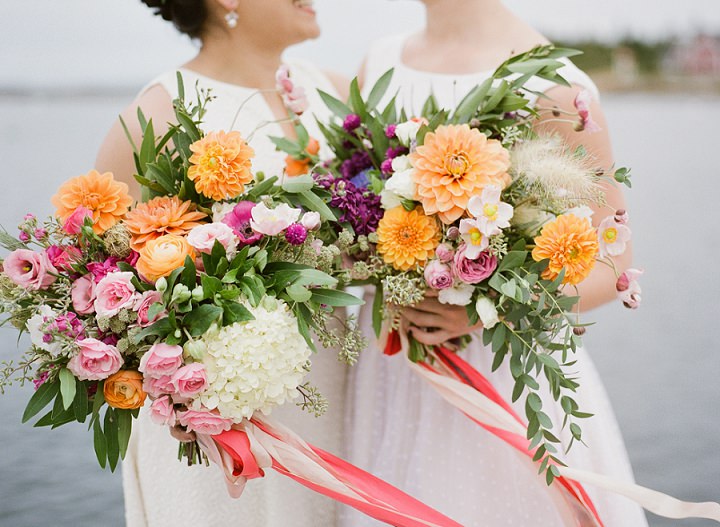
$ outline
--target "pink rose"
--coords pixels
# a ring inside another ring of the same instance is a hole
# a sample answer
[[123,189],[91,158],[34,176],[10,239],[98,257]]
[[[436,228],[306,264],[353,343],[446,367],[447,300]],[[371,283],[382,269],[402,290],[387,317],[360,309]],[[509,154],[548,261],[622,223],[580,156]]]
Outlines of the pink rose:
[[238,241],[231,227],[224,223],[210,223],[195,227],[188,233],[187,240],[191,246],[200,252],[210,254],[216,241],[220,243],[225,248],[226,252],[230,253],[237,247]]
[[65,221],[63,228],[68,234],[75,235],[80,233],[85,221],[85,218],[92,218],[93,214],[92,211],[83,206],[78,206],[75,210]]
[[200,363],[194,363],[183,366],[172,375],[172,384],[177,394],[183,398],[189,399],[206,389],[208,384],[206,372],[204,366]]
[[68,363],[68,368],[79,380],[102,380],[119,371],[123,363],[123,359],[118,350],[115,346],[109,345],[93,338],[87,338],[77,342],[78,350]]
[[188,431],[193,431],[200,434],[215,435],[219,434],[230,429],[232,425],[232,420],[222,417],[218,414],[213,412],[192,409],[184,412],[178,412],[177,416],[180,424],[186,427]]
[[132,283],[132,279],[135,275],[131,272],[113,272],[106,275],[97,285],[94,305],[96,313],[100,316],[110,317],[115,315],[123,309],[132,309],[138,297],[135,287]]
[[445,243],[441,243],[436,250],[436,255],[439,260],[443,263],[448,263],[452,261],[455,254],[450,245]]
[[428,286],[433,289],[438,290],[446,289],[452,287],[453,281],[452,269],[447,265],[438,260],[432,260],[426,267],[424,273],[425,280]]
[[111,257],[102,262],[91,262],[87,264],[87,268],[90,273],[92,273],[95,279],[96,283],[98,283],[110,273],[115,272],[119,270],[117,264],[120,260],[115,257]]
[[156,303],[162,303],[162,293],[158,291],[147,291],[138,299],[134,308],[137,312],[138,316],[138,323],[140,327],[148,327],[158,320],[166,316],[167,312],[164,308],[151,319],[149,318],[148,314],[150,307]]
[[178,368],[183,364],[182,356],[183,350],[181,346],[170,345],[162,343],[155,343],[141,358],[138,370],[147,376],[158,378],[164,376],[170,376],[177,372]]
[[9,254],[4,261],[4,273],[16,284],[21,287],[32,290],[38,290],[45,289],[55,282],[57,270],[52,264],[46,252],[39,253],[26,249],[17,249]]
[[639,278],[645,271],[631,268],[622,273],[616,283],[616,288],[619,298],[625,306],[630,309],[635,309],[639,307],[641,302],[641,288],[638,281]]
[[96,285],[93,275],[89,273],[74,281],[71,287],[71,298],[73,307],[76,312],[81,315],[92,314],[95,310],[94,306]]
[[174,426],[176,421],[175,411],[169,397],[167,396],[163,396],[155,400],[154,400],[150,407],[150,419],[156,424],[163,426]]
[[481,282],[493,274],[497,266],[497,258],[486,251],[481,252],[479,256],[475,259],[469,259],[464,256],[468,245],[463,244],[456,253],[453,262],[453,270],[457,278],[463,282],[469,284],[476,284]]
[[151,396],[157,398],[166,395],[174,393],[174,389],[171,376],[167,375],[156,378],[144,376],[143,381],[143,390]]

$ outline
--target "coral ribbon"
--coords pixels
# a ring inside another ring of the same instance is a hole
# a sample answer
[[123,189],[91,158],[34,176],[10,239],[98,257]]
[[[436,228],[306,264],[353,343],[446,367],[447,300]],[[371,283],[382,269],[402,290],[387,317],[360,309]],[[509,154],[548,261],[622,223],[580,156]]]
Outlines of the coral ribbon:
[[198,441],[203,449],[214,462],[222,466],[232,495],[239,496],[247,480],[264,475],[263,469],[270,468],[317,492],[348,505],[380,521],[399,527],[462,527],[461,525],[380,479],[337,457],[307,443],[289,429],[271,421],[265,416],[256,415],[250,421],[246,421],[230,430],[214,436],[199,436]]
[[[484,376],[455,353],[441,347],[434,349],[434,355],[440,367],[426,363],[417,364],[409,362],[411,368],[441,395],[444,399],[467,415],[472,420],[514,448],[531,457],[535,454],[529,450],[529,442],[526,437],[527,426]],[[603,525],[598,513],[582,485],[584,483],[627,497],[654,514],[672,519],[699,518],[710,519],[720,522],[720,504],[713,502],[694,503],[682,501],[662,493],[638,485],[617,480],[603,475],[561,466],[556,466],[562,476],[557,479],[564,491],[576,501],[568,503],[575,512],[577,525]],[[385,354],[391,355],[407,350],[407,338],[400,332],[389,332],[396,335],[386,334],[384,344],[380,342]]]

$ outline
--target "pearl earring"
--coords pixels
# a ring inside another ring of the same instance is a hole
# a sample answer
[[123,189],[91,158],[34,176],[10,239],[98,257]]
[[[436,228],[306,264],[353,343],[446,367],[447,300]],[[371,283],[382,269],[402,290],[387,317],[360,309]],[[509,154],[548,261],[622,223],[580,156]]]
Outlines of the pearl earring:
[[224,18],[228,28],[233,29],[237,27],[237,25],[239,17],[237,13],[233,10],[234,11],[229,11],[225,16]]

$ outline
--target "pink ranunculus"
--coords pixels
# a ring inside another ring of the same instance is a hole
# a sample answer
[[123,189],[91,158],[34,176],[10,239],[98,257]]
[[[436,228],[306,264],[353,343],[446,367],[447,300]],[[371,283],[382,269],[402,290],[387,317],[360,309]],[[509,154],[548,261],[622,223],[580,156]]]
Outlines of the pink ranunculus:
[[207,411],[190,409],[186,411],[177,413],[178,420],[180,424],[186,427],[188,431],[193,431],[200,434],[215,435],[219,434],[230,429],[232,425],[232,420],[221,417],[218,413]]
[[155,399],[150,406],[150,419],[156,424],[163,426],[174,426],[176,422],[176,418],[174,409],[169,397],[167,396],[162,396],[162,397]]
[[106,344],[94,338],[87,338],[77,342],[78,350],[68,363],[68,368],[79,380],[102,380],[119,371],[123,364],[123,359],[118,349],[114,346]]
[[138,370],[146,376],[157,378],[165,376],[172,376],[181,366],[183,361],[182,356],[183,350],[181,346],[174,345],[170,345],[163,343],[156,343],[141,357]]
[[253,207],[251,212],[252,218],[250,224],[253,230],[269,236],[275,236],[297,221],[300,215],[301,211],[288,205],[283,203],[271,209],[263,203],[259,203]]
[[300,221],[301,224],[309,231],[315,230],[319,228],[321,224],[321,217],[319,213],[314,211],[310,211],[305,213],[304,213]]
[[245,245],[251,245],[260,240],[263,236],[262,234],[253,230],[251,226],[252,214],[252,210],[256,203],[248,201],[241,201],[229,212],[224,217],[222,222],[232,228],[234,233],[238,238],[240,244]]
[[439,260],[432,260],[426,267],[424,273],[424,277],[427,284],[431,289],[440,290],[450,288],[453,284],[453,276],[451,267],[443,263]]
[[39,253],[26,249],[17,249],[9,254],[4,261],[4,272],[15,284],[26,289],[37,290],[45,289],[56,281],[57,270],[52,264],[46,252]]
[[93,214],[92,211],[83,206],[78,206],[75,210],[65,221],[62,228],[69,234],[76,235],[80,233],[85,221],[85,218],[92,218]]
[[95,310],[98,316],[105,316],[110,317],[115,315],[123,309],[132,309],[139,295],[132,283],[132,279],[135,275],[131,272],[114,272],[108,274],[97,284],[96,291],[96,298],[94,304]]
[[199,252],[210,254],[216,241],[220,243],[225,249],[227,253],[231,253],[236,249],[238,242],[233,230],[230,226],[225,223],[216,222],[202,225],[195,227],[188,233],[187,238],[188,243]]
[[208,386],[207,375],[204,366],[200,363],[192,363],[179,368],[172,376],[172,383],[177,394],[182,398],[189,399],[203,391]]
[[618,295],[624,306],[630,309],[635,309],[639,307],[641,302],[641,295],[642,291],[638,281],[639,278],[645,271],[632,268],[622,273],[616,283],[616,288]]
[[148,376],[144,376],[143,381],[143,390],[151,396],[157,398],[166,395],[174,394],[174,387],[172,383],[172,377],[168,375],[157,378],[155,378]]
[[72,269],[72,265],[81,255],[79,250],[75,247],[69,246],[63,247],[55,245],[52,245],[46,249],[46,252],[50,261],[55,268],[69,271]]
[[156,303],[162,303],[162,293],[154,290],[152,291],[146,291],[136,302],[134,308],[137,312],[138,318],[138,326],[146,328],[167,315],[167,311],[164,309],[158,313],[151,319],[150,319],[148,314],[150,307]]
[[91,273],[88,273],[74,281],[71,287],[71,298],[73,307],[76,312],[81,315],[92,314],[95,310],[94,306],[96,286],[95,280]]
[[463,244],[456,253],[453,262],[453,270],[457,278],[463,282],[469,284],[476,284],[481,282],[492,275],[498,265],[497,258],[488,251],[484,251],[475,259],[466,258],[465,254],[467,245]]
[[455,253],[450,245],[445,243],[441,243],[436,249],[436,255],[439,260],[443,263],[448,263],[452,261],[454,257]]

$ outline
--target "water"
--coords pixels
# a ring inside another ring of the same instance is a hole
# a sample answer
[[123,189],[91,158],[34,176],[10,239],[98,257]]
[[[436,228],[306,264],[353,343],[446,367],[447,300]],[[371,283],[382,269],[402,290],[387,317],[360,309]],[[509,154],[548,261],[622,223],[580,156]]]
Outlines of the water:
[[[631,313],[613,304],[591,315],[599,323],[589,331],[587,341],[613,401],[639,482],[687,500],[720,500],[720,459],[715,450],[720,431],[716,408],[720,399],[720,350],[714,334],[720,285],[716,272],[719,242],[720,209],[717,205],[719,164],[713,156],[717,151],[720,98],[684,96],[652,96],[636,94],[607,96],[605,102],[619,162],[634,168],[635,190],[628,196],[635,238],[636,263],[647,271],[643,279],[644,303],[641,309]],[[61,526],[123,525],[120,475],[102,471],[94,459],[91,436],[82,425],[70,425],[54,431],[19,424],[30,389],[13,388],[0,399],[4,445],[0,459],[0,526],[28,527],[51,523]],[[41,215],[51,212],[49,198],[64,179],[84,172],[93,166],[94,154],[113,118],[130,99],[122,97],[97,97],[81,99],[0,98],[0,153],[3,189],[0,223],[10,228],[29,210]],[[10,330],[0,330],[2,360],[16,353],[15,333]],[[710,524],[702,521],[672,522],[651,517],[653,527],[676,525],[698,527]]]

